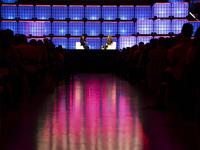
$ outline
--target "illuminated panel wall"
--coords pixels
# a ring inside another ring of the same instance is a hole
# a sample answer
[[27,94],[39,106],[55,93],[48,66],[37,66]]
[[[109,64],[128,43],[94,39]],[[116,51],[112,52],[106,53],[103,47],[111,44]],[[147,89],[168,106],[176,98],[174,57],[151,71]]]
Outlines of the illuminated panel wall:
[[25,22],[21,21],[23,22],[19,22],[18,30],[20,34],[26,34],[24,35],[29,36],[31,34],[33,36],[45,36],[43,35],[49,36],[47,35],[51,34],[51,23],[49,22]]
[[185,0],[168,0],[168,2],[172,3],[181,2],[185,2]]
[[87,41],[89,46],[90,46],[90,49],[101,49],[101,39],[99,38],[89,38],[89,37],[85,40]]
[[75,5],[77,6],[73,5],[70,5],[69,8],[69,18],[72,20],[82,20],[84,17],[84,6],[80,5]]
[[115,20],[117,17],[117,6],[113,6],[105,5],[107,6],[103,6],[102,9],[102,18],[105,20]]
[[142,6],[138,5],[135,7],[135,18],[140,19],[146,19],[153,18],[153,16],[152,7],[148,5],[144,6],[140,5]]
[[140,34],[149,34],[153,33],[153,20],[137,20],[136,27],[136,32]]
[[[69,49],[71,50],[76,49],[76,42],[80,42],[80,37],[70,37],[69,40]],[[87,39],[86,38],[86,40],[87,40]]]
[[172,31],[174,34],[178,34],[181,33],[182,28],[185,23],[188,23],[188,20],[186,19],[174,19],[176,20],[172,20]]
[[182,3],[173,3],[172,6],[172,16],[174,16],[176,18],[186,18],[188,16],[189,4],[186,2]]
[[155,3],[153,7],[153,12],[154,16],[157,16],[157,18],[169,18],[171,16],[172,6],[171,8],[171,3]]
[[119,49],[121,49],[134,46],[135,44],[136,46],[136,37],[134,36],[121,36],[119,39]]
[[94,21],[92,22],[86,22],[85,25],[85,34],[87,34],[89,36],[99,36],[100,33],[101,35],[101,23],[96,21],[97,22]]
[[[102,38],[102,45],[106,45],[107,41],[107,37],[103,37],[105,38]],[[113,37],[112,38],[113,42],[116,42],[116,49],[118,46],[117,38]]]
[[200,26],[200,21],[190,21],[189,23],[193,25],[193,32],[194,30],[193,37],[196,31]]
[[52,34],[54,34],[54,36],[66,36],[67,33],[68,35],[68,23],[66,22],[56,21],[58,22],[55,21],[53,22],[52,23]]
[[102,25],[102,34],[105,36],[112,35],[110,36],[115,36],[117,33],[117,22],[103,22]]
[[1,30],[4,30],[9,29],[13,30],[14,34],[17,34],[17,22],[13,21],[2,21],[1,24]]
[[85,7],[85,18],[87,18],[87,20],[99,20],[100,17],[101,19],[101,7],[97,5],[89,5]]
[[49,20],[50,17],[51,19],[51,9],[50,5],[36,5],[35,8],[35,17],[39,20]]
[[1,9],[1,17],[4,19],[15,19],[17,16],[17,6],[13,4],[2,4]]
[[158,39],[162,37],[163,38],[170,38],[170,36],[155,36],[154,39]]
[[157,19],[159,20],[155,20],[154,23],[154,32],[157,34],[169,34],[171,31],[171,20],[165,19],[167,20],[163,19]]
[[52,8],[52,18],[54,18],[54,20],[66,20],[64,19],[68,18],[68,7],[64,5],[53,5]]
[[73,21],[75,22],[70,21],[72,22],[69,22],[69,34],[72,36],[82,36],[80,35],[84,34],[84,22],[79,21],[77,22]]
[[32,5],[19,5],[18,8],[18,16],[20,19],[27,20],[32,20],[30,19],[34,18],[34,6]]
[[135,30],[134,23],[133,22],[121,21],[123,22],[119,22],[118,27],[118,34],[120,34],[122,36],[133,36],[131,35],[135,34]]
[[0,0],[4,3],[13,3],[17,2],[17,0]]
[[138,46],[140,42],[144,42],[144,44],[151,42],[149,41],[154,37],[150,36],[138,36],[137,39],[137,44]]
[[55,45],[55,47],[58,47],[59,45],[63,45],[62,46],[64,49],[68,49],[68,39],[66,38],[55,38],[55,36],[52,40],[52,41]]
[[134,6],[121,5],[120,7],[119,5],[118,12],[118,18],[120,18],[120,20],[130,20],[134,19]]

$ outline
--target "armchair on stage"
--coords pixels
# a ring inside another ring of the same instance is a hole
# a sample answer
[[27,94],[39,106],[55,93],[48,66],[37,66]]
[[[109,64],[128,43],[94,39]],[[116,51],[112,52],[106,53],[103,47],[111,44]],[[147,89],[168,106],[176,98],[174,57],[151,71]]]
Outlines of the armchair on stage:
[[[107,50],[116,50],[116,42],[112,42],[114,43],[112,45],[108,45]],[[76,42],[76,49],[79,50],[84,50],[84,47],[79,43],[81,42]],[[89,47],[90,49],[90,46]]]

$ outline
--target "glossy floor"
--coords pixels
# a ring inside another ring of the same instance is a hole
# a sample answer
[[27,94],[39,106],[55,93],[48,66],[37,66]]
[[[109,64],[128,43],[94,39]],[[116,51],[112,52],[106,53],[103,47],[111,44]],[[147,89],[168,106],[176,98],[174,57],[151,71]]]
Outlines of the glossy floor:
[[0,149],[3,150],[198,150],[200,141],[197,128],[192,122],[188,122],[182,119],[177,112],[169,111],[157,111],[144,108],[155,103],[153,99],[138,87],[130,84],[126,81],[122,80],[111,75],[95,74],[97,75],[76,75],[73,83],[66,85],[56,87],[54,93],[41,93],[28,97],[27,108],[10,112],[7,112],[5,116],[1,117],[0,136]]

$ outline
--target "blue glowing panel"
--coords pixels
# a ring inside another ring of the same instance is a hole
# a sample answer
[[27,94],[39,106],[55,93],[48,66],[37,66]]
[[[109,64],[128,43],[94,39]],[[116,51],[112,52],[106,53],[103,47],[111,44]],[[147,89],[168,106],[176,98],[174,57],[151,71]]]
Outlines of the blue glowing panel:
[[102,18],[105,20],[115,20],[117,17],[117,6],[103,6],[102,9]]
[[136,32],[140,34],[149,34],[153,33],[153,20],[137,20],[136,27]]
[[178,19],[180,20],[176,19],[174,20],[172,20],[172,32],[175,34],[177,34],[181,33],[183,25],[186,23],[188,23],[188,20],[186,19]]
[[200,26],[200,21],[190,21],[189,23],[193,25],[193,32],[194,30],[193,37],[195,33]]
[[1,17],[4,19],[15,19],[17,16],[17,6],[15,5],[3,4],[1,7]]
[[55,47],[58,47],[59,45],[63,45],[61,46],[65,49],[68,49],[68,39],[66,38],[53,38],[52,41],[55,45]]
[[[76,42],[80,42],[80,38],[76,38],[72,37],[70,38],[69,39],[69,49],[71,50],[76,49]],[[86,40],[87,40],[87,39],[86,38]]]
[[163,38],[170,38],[170,36],[155,36],[154,39],[158,39],[162,37]]
[[1,30],[11,29],[14,33],[15,34],[17,34],[17,22],[3,22],[5,21],[1,22]]
[[136,46],[136,37],[134,36],[121,36],[119,39],[119,48],[121,49],[134,46],[135,44]]
[[101,49],[101,39],[99,38],[87,38],[86,41],[87,41],[89,46],[90,46],[90,49],[99,49],[97,50]]
[[185,2],[185,0],[168,0],[168,2],[172,3],[181,2]]
[[53,5],[52,8],[52,18],[54,18],[54,20],[66,20],[64,19],[68,18],[68,7],[64,5],[63,6],[57,5]]
[[135,34],[135,30],[134,23],[132,22],[119,22],[118,27],[118,34],[120,34],[122,36],[133,36],[131,35]]
[[69,6],[69,18],[72,20],[82,20],[84,17],[84,7],[82,6]]
[[153,16],[152,7],[150,6],[136,6],[135,9],[135,18],[140,19],[148,19],[153,18]]
[[172,8],[171,3],[155,3],[153,7],[154,7],[153,11],[154,11],[153,15],[158,17],[156,18],[169,18],[171,15]]
[[154,32],[157,34],[169,34],[171,31],[172,33],[171,28],[171,20],[166,20],[162,19],[164,20],[157,19],[159,20],[155,20],[154,23]]
[[150,40],[154,37],[150,36],[138,36],[137,39],[137,44],[138,46],[140,42],[144,42],[144,44],[149,43],[150,43]]
[[26,5],[22,6],[24,5],[19,5],[18,8],[18,17],[21,19],[28,20],[32,20],[30,19],[34,18],[34,6],[32,5]]
[[82,36],[80,35],[84,34],[84,22],[69,22],[69,34],[72,36]]
[[35,9],[35,17],[40,20],[49,20],[50,17],[51,19],[51,7],[47,5],[48,6],[38,6],[40,5],[37,6],[36,4]]
[[99,36],[100,33],[101,35],[101,23],[99,22],[86,22],[85,25],[85,34],[87,34],[89,36]]
[[27,36],[29,36],[31,34],[33,36],[42,36],[51,34],[51,23],[49,22],[19,22],[19,24],[18,28],[19,32],[25,34]]
[[4,3],[13,3],[17,2],[17,0],[0,0]]
[[102,25],[102,34],[105,36],[112,35],[110,36],[115,36],[117,33],[117,22],[103,22]]
[[85,9],[85,18],[87,18],[87,20],[99,20],[100,17],[101,19],[101,7],[99,6],[86,6]]
[[66,22],[53,22],[52,25],[52,34],[54,34],[54,36],[66,36],[64,35],[68,34],[68,23]]
[[189,4],[186,2],[182,3],[173,3],[172,6],[172,16],[174,16],[176,18],[186,18],[188,16],[189,8]]
[[121,20],[132,20],[134,17],[134,6],[126,6],[120,5],[122,6],[119,6],[118,12],[118,16],[120,19]]

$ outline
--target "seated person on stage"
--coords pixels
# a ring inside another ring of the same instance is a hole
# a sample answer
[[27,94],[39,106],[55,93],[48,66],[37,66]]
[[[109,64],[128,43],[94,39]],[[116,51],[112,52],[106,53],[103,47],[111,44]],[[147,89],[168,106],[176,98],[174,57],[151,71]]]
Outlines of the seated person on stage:
[[89,49],[89,46],[86,46],[87,42],[86,43],[85,36],[83,34],[80,39],[80,41],[81,45],[85,48],[83,49]]
[[108,35],[108,37],[106,45],[104,45],[102,46],[102,50],[106,50],[109,45],[113,46],[111,45],[113,45],[113,41],[111,35]]

